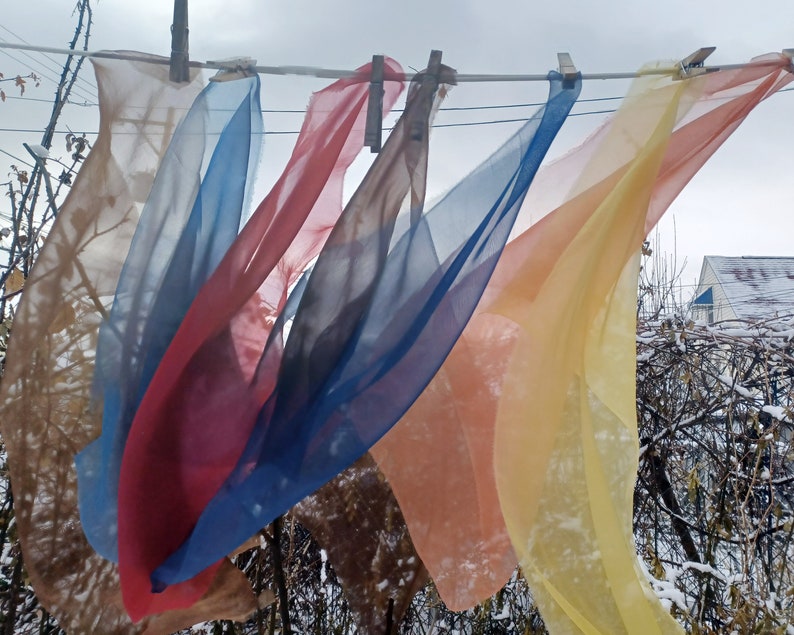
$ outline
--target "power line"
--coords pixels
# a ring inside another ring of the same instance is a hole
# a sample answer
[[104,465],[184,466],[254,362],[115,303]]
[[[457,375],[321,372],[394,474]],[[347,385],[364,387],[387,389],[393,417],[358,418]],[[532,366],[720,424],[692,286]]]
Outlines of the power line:
[[[546,102],[530,102],[528,103],[520,103],[495,105],[473,106],[447,107],[440,108],[441,111],[460,111],[479,110],[502,109],[506,109],[528,107],[540,107],[546,105]],[[620,100],[624,99],[624,96],[615,96],[611,97],[577,99],[577,103],[596,102]],[[398,112],[396,109],[394,112]]]
[[[32,66],[27,62],[16,57],[4,50],[2,45],[7,42],[4,38],[0,37],[0,52],[1,52],[18,63],[34,72],[36,75],[46,79],[51,82],[56,86],[60,85],[60,78],[54,78],[36,67]],[[89,100],[95,100],[97,95],[87,95],[81,91],[81,89],[72,87],[72,91],[74,92],[84,99]],[[53,71],[60,75],[61,69]],[[23,50],[23,55],[29,56]]]
[[[48,69],[59,74],[62,72],[63,66],[56,61],[58,60],[47,54],[41,52],[40,56],[51,62],[55,68],[47,66]],[[78,74],[77,82],[84,84],[91,93],[96,95],[98,89],[96,85],[79,75]],[[30,45],[30,43],[16,33],[12,31],[0,23],[0,28],[24,44]],[[46,65],[42,62],[33,57],[29,53],[24,52],[25,57]],[[9,41],[7,39],[0,37],[0,41],[7,42]]]
[[[530,118],[516,118],[495,120],[476,122],[464,122],[441,124],[433,124],[432,128],[439,128],[462,127],[482,125],[502,124],[511,123],[524,123],[538,117],[532,117]],[[568,117],[572,117],[590,115],[615,113],[618,109],[605,109],[607,110],[590,111],[579,113],[569,113]]]
[[[432,124],[432,128],[467,127],[471,126],[516,123],[524,123],[536,117],[521,118],[504,119],[472,122],[465,122],[438,124]],[[44,130],[31,128],[26,129],[22,128],[0,128],[0,132],[13,133],[42,133]],[[272,135],[296,135],[301,132],[298,130],[271,130],[260,133],[267,136]],[[605,110],[591,111],[579,113],[573,113],[569,114],[570,117],[613,113],[617,109],[609,109]],[[53,134],[66,134],[73,133],[73,131],[56,130]],[[83,132],[88,135],[98,135],[97,131]],[[135,132],[118,132],[114,134],[139,134]],[[384,127],[383,132],[389,132],[394,128],[390,127]],[[207,134],[220,134],[220,132],[211,132]]]
[[[509,118],[481,121],[433,124],[431,128],[446,128],[515,123],[524,123],[534,118],[535,117]],[[514,104],[495,106],[483,106],[465,107],[459,109],[478,110],[489,110],[498,108],[529,107],[546,105],[545,101],[540,103]],[[618,110],[614,108],[573,113],[569,113],[569,117],[610,114]],[[267,130],[259,134],[267,135],[298,135],[300,130]],[[17,133],[39,133],[44,131],[35,129],[0,128],[0,132]],[[623,99],[623,97],[605,97],[580,100],[576,103],[615,100]],[[296,111],[291,110],[287,111],[263,109],[262,113],[305,113],[304,110]],[[58,130],[54,134],[67,134],[75,132]],[[776,92],[788,92],[794,90],[794,88],[782,89]],[[384,127],[383,132],[390,132],[393,127]],[[91,131],[83,134],[95,135],[99,132]],[[402,112],[398,108],[391,112]],[[133,133],[116,133],[120,134],[135,134]],[[456,110],[455,107],[448,110]],[[447,110],[443,108],[439,110]]]
[[[539,107],[546,105],[546,102],[528,102],[522,103],[469,106],[441,107],[437,110],[446,112],[465,111],[494,110]],[[303,115],[308,111],[304,109],[284,109],[264,108],[259,111],[265,114],[298,114]],[[614,96],[610,97],[577,99],[577,104],[583,103],[622,100],[625,96]],[[146,106],[127,106],[131,108],[138,108],[152,110],[162,109],[189,110],[186,106],[181,107],[161,106],[150,107]],[[6,99],[22,100],[52,103],[52,99],[47,99],[28,97],[23,97],[7,95]],[[99,107],[97,102],[75,102],[71,100],[67,103],[83,107]],[[233,108],[210,109],[211,112],[234,112]],[[401,113],[405,109],[393,108],[390,113]],[[783,89],[777,92],[783,92],[794,89]]]
[[[431,128],[448,128],[517,123],[525,123],[535,117],[525,117],[523,118],[507,118],[482,121],[433,124]],[[512,104],[496,106],[484,106],[464,107],[469,110],[489,110],[499,108],[528,107],[545,105],[545,103],[528,103],[526,104]],[[618,111],[614,108],[573,113],[569,113],[568,117],[574,117],[609,114]],[[0,132],[11,133],[39,134],[45,132],[41,129],[25,128],[0,128]],[[295,135],[299,134],[300,130],[266,130],[259,134],[267,136]],[[305,110],[287,110],[289,111],[262,109],[263,113],[287,113],[304,114]],[[580,100],[576,103],[624,99],[623,97],[606,97]],[[56,130],[53,134],[74,134],[73,130]],[[794,87],[777,91],[778,93],[794,91]],[[86,131],[82,134],[97,135],[97,131]],[[384,127],[383,132],[390,132],[393,127]],[[115,134],[138,134],[130,133],[119,132]],[[401,112],[398,108],[391,112]]]
[[34,169],[34,165],[30,163],[25,160],[18,157],[4,150],[0,149],[0,153],[1,153],[27,166]]
[[[13,55],[7,51],[3,50],[5,42],[4,43],[0,37],[0,52],[12,59],[38,76],[48,80],[53,83],[56,87],[60,85],[60,79],[54,78],[50,75],[46,73]],[[95,99],[95,96],[91,97],[87,96],[78,89],[73,88],[72,90],[83,98],[86,99]]]
[[[521,103],[469,106],[442,107],[438,110],[444,112],[494,110],[538,107],[545,106],[547,102],[527,102]],[[259,111],[265,114],[295,114],[304,115],[307,109],[286,109],[264,108]],[[598,102],[623,100],[626,96],[620,96],[578,99],[576,104]],[[22,100],[48,103],[52,103],[51,99],[7,95],[6,100]],[[127,106],[132,109],[137,108],[153,110],[164,109],[182,110],[187,111],[189,107],[156,106],[152,107],[144,106]],[[81,103],[70,99],[67,103],[81,107],[98,107],[99,103],[86,101]],[[232,108],[226,109],[209,109],[213,112],[233,112]],[[794,88],[786,88],[776,91],[776,93],[793,92]],[[389,112],[399,114],[405,110],[400,108],[394,108]],[[593,111],[593,113],[608,112],[612,111]],[[571,116],[579,114],[590,114],[588,113],[578,113]]]
[[[36,98],[32,97],[22,96],[6,95],[5,100],[16,100],[46,103],[52,105],[53,103],[53,99]],[[98,107],[98,103],[88,101],[82,102],[74,101],[70,98],[65,102],[73,106],[86,107]]]
[[[440,107],[439,111],[446,112],[492,110],[539,107],[544,106],[547,102],[525,102],[520,103],[468,106]],[[264,108],[259,111],[265,114],[297,114],[302,115],[306,113],[307,109],[286,109]],[[578,99],[576,104],[608,101],[617,101],[622,100],[626,97],[621,95],[607,97]],[[6,100],[24,100],[37,102],[52,103],[51,99],[6,95]],[[153,106],[127,106],[131,108],[138,108],[150,110],[167,109],[182,110],[187,111],[190,107]],[[99,103],[91,101],[79,102],[70,99],[67,103],[82,107],[98,107]],[[231,108],[209,109],[213,112],[233,112]],[[794,88],[779,89],[776,93],[793,92]],[[397,114],[405,109],[395,108],[389,112]],[[592,111],[596,113],[613,111]],[[581,115],[590,113],[577,113]]]
[[[0,41],[0,49],[7,47],[25,50],[48,51],[92,57],[123,59],[129,59],[166,65],[170,60],[140,55],[83,51],[68,49],[59,49],[29,45],[22,46]],[[441,111],[472,111],[506,109],[544,106],[546,102],[529,102],[523,103],[450,107],[441,107]],[[525,123],[532,118],[507,118],[482,121],[433,124],[432,128],[447,128],[516,123]],[[312,67],[253,67],[260,72],[276,69],[277,74],[307,74]],[[519,81],[518,78],[538,78],[542,76],[470,75],[471,81],[486,81],[484,77],[499,78],[511,77],[508,81]],[[305,114],[306,109],[262,109],[261,113],[276,114]],[[586,103],[622,100],[624,96],[612,96],[607,97],[579,99],[576,103]],[[568,114],[572,117],[615,113],[615,108]],[[42,129],[0,128],[0,132],[15,133],[42,133]],[[260,134],[267,135],[299,135],[299,130],[268,130]],[[7,96],[7,99],[25,99],[41,102],[50,102],[44,99]],[[209,68],[223,68],[219,63],[193,64]],[[86,101],[83,105],[69,101],[75,105],[97,107],[98,103]],[[622,76],[626,74],[596,74],[600,78]],[[347,73],[355,76],[355,71],[327,71],[331,73]],[[748,65],[738,64],[720,68],[740,68]],[[59,130],[54,134],[68,134],[72,132]],[[785,88],[776,92],[790,92],[793,88]],[[95,135],[99,132],[93,131],[84,133]],[[313,69],[324,73],[328,69]],[[402,109],[393,109],[394,113],[402,112]],[[631,77],[637,77],[639,73],[633,73]],[[658,73],[670,74],[669,70]],[[387,132],[393,128],[383,128]],[[548,80],[545,74],[541,79]],[[594,77],[594,74],[582,77]],[[5,51],[0,50],[14,59]],[[502,81],[500,78],[492,81]],[[220,111],[229,109],[216,109]]]
[[[525,117],[523,118],[508,118],[482,121],[433,124],[431,128],[447,128],[516,123],[526,123],[536,117]],[[574,117],[594,115],[610,114],[618,111],[614,108],[574,113],[570,113],[567,117]],[[298,135],[300,130],[266,130],[259,134],[267,136],[274,135]],[[36,129],[8,128],[0,128],[0,132],[13,133],[42,133],[44,130]],[[54,134],[65,134],[74,133],[74,131],[55,130]],[[383,132],[391,132],[394,127],[384,127]],[[98,135],[97,131],[87,131],[83,134]],[[491,109],[488,107],[470,107],[474,110],[479,109]],[[623,99],[622,98],[602,98],[603,100],[610,99]],[[138,134],[119,132],[115,134]],[[531,105],[546,105],[545,104],[528,104]],[[211,133],[210,134],[220,134],[219,132]],[[264,110],[261,112],[274,112]],[[592,100],[580,100],[584,101],[594,101]]]
[[[15,38],[24,44],[31,45],[31,43],[16,33],[7,28],[6,26],[0,24],[0,29],[2,29]],[[79,76],[78,81],[82,82],[88,86],[94,93],[97,89],[96,84]],[[62,65],[58,63],[55,58],[43,52],[41,56],[47,59],[60,69]]]
[[0,38],[0,51],[9,58],[15,61],[32,72],[41,77],[57,84],[56,80],[46,73],[34,68],[28,63],[13,55],[7,51],[3,50],[1,45],[4,44]]

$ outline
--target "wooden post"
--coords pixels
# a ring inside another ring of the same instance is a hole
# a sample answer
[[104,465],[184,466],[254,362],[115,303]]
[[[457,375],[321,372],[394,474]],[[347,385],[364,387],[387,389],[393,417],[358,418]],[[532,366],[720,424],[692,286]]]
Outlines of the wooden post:
[[182,83],[189,81],[189,73],[188,62],[189,58],[188,49],[188,0],[174,0],[174,10],[173,23],[171,27],[171,46],[170,69],[169,79],[173,82]]

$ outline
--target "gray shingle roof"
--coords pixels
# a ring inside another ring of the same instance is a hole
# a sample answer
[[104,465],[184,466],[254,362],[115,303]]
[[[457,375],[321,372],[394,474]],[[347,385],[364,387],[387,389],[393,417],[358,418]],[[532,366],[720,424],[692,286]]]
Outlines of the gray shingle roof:
[[738,318],[752,320],[769,318],[776,315],[794,314],[794,257],[766,257],[744,256],[740,257],[706,256],[705,260],[710,264],[733,310]]

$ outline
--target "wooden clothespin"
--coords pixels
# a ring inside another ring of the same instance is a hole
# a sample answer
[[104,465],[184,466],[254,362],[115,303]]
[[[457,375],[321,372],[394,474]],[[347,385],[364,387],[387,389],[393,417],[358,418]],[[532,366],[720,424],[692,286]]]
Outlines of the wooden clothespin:
[[[438,50],[431,50],[429,59],[426,71],[422,79],[422,85],[431,87],[429,103],[426,105],[428,109],[432,108],[433,96],[438,86],[441,67],[442,51]],[[424,124],[422,120],[416,120],[411,123],[410,138],[414,141],[422,141],[424,134]]]
[[208,61],[206,65],[219,68],[215,76],[210,77],[209,81],[214,82],[225,82],[252,76],[255,72],[256,60],[249,57],[237,57],[218,60]]
[[174,10],[173,23],[171,27],[171,46],[170,69],[169,77],[172,82],[183,83],[189,81],[189,70],[188,63],[189,59],[188,48],[188,0],[174,0]]
[[427,82],[431,81],[438,85],[441,67],[441,63],[443,52],[439,50],[431,50],[431,51],[427,68],[427,73],[423,81]]
[[372,153],[378,153],[382,145],[383,97],[384,93],[383,83],[384,79],[384,55],[373,55],[371,67],[371,75],[368,102],[364,145],[368,146]]
[[563,89],[573,89],[578,78],[579,74],[575,66],[569,53],[565,52],[557,52],[559,72],[563,77]]
[[676,79],[685,79],[711,72],[718,69],[708,69],[704,68],[704,62],[716,49],[716,47],[702,47],[680,61],[678,73]]

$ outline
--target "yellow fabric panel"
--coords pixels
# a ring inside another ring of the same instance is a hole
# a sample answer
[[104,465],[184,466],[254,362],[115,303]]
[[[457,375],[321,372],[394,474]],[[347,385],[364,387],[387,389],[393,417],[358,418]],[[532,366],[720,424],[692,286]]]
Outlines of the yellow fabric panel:
[[[520,327],[499,404],[495,440],[495,467],[498,491],[507,528],[548,627],[554,633],[667,633],[681,630],[655,597],[638,564],[632,537],[632,495],[638,456],[634,388],[636,292],[639,258],[649,201],[673,128],[692,100],[690,83],[647,78],[637,81],[616,122],[572,191],[573,199],[556,212],[564,220],[548,229],[562,231],[567,211],[594,208],[589,219],[571,239],[544,280],[532,280],[537,270],[530,256],[512,285],[505,288],[491,310],[515,321]],[[627,163],[609,193],[590,185],[604,179],[625,156]],[[535,298],[527,298],[526,289],[537,289]]]

